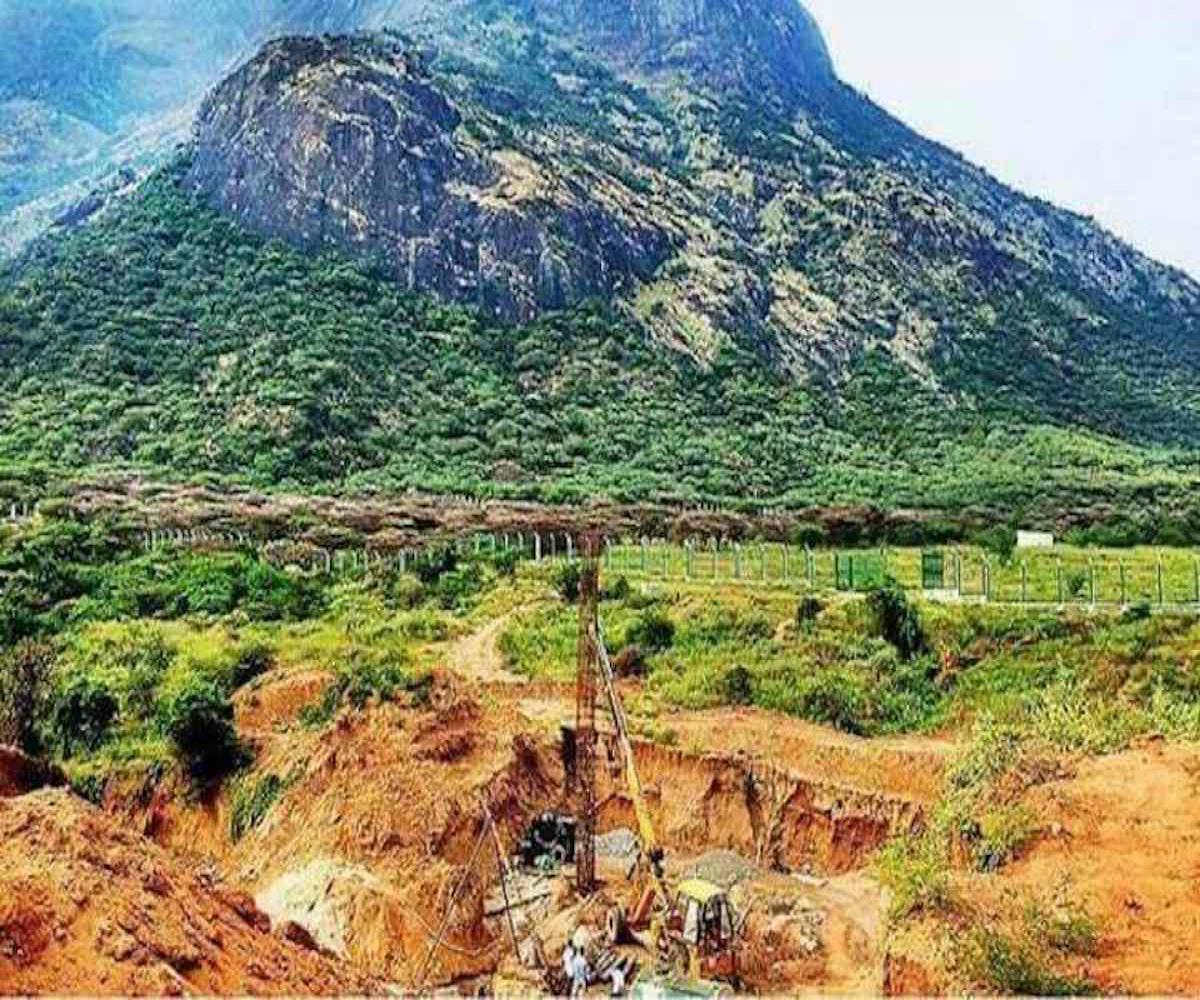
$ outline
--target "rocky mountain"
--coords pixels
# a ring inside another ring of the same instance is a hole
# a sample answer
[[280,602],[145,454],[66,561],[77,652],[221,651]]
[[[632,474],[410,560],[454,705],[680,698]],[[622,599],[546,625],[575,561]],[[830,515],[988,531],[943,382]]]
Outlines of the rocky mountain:
[[[76,212],[91,225],[47,240],[0,284],[0,348],[7,356],[0,459],[147,468],[184,476],[209,471],[262,483],[428,487],[547,496],[761,497],[791,503],[856,499],[893,504],[1078,506],[1187,503],[1200,447],[1200,285],[1150,260],[1088,220],[1015,192],[948,150],[921,137],[840,82],[816,24],[794,0],[407,0],[262,5],[249,23],[228,12],[243,40],[298,29],[261,47],[203,99],[187,152],[134,194]],[[31,432],[37,420],[59,429],[52,438]]]
[[707,362],[730,338],[749,338],[798,375],[817,367],[836,372],[868,344],[879,343],[932,386],[968,337],[1019,337],[1028,359],[1053,363],[1064,333],[1125,323],[1124,309],[1166,318],[1151,347],[1171,343],[1194,352],[1200,314],[1200,288],[1181,274],[1155,264],[1089,222],[1014,193],[951,153],[919,137],[837,81],[820,32],[795,0],[574,0],[568,3],[462,3],[403,37],[273,42],[211,93],[199,115],[190,187],[253,230],[312,248],[332,245],[386,265],[406,287],[476,305],[512,323],[591,298],[619,296],[659,339]]
[[413,16],[417,0],[204,0],[0,0],[0,255],[18,250],[70,205],[121,168],[148,169],[168,159],[175,145],[188,138],[192,116],[203,93],[266,39],[280,33],[355,30]]

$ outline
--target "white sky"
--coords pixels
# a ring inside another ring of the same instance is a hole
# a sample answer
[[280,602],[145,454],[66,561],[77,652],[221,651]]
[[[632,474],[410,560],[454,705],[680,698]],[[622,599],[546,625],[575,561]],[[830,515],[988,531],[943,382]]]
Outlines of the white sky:
[[1200,280],[1200,0],[802,0],[821,24],[840,76],[920,132],[956,149],[1014,187],[1092,216],[1151,256],[1182,267]]

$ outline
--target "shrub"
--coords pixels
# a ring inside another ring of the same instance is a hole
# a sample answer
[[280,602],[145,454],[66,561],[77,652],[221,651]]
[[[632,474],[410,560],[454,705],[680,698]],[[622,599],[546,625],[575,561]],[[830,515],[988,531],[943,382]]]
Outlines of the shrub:
[[1037,829],[1036,820],[1027,808],[1020,805],[1003,805],[986,811],[979,821],[979,838],[973,849],[976,864],[981,871],[993,872],[1012,861],[1035,834]]
[[428,587],[436,584],[441,577],[457,569],[459,564],[459,558],[457,552],[451,547],[445,547],[425,552],[415,562],[413,571],[422,584]]
[[707,608],[685,619],[680,630],[680,643],[693,646],[714,646],[729,642],[746,645],[771,639],[774,632],[771,621],[766,615],[756,611],[739,611],[728,607],[719,606]]
[[863,679],[852,671],[831,669],[819,672],[800,685],[798,692],[798,714],[809,720],[830,725],[842,731],[857,735],[866,735],[869,700],[865,691]]
[[902,588],[893,580],[888,580],[883,586],[871,592],[867,598],[867,608],[873,634],[891,644],[904,660],[910,660],[927,651],[927,643],[919,615]]
[[442,574],[430,588],[430,592],[440,607],[446,610],[453,610],[465,607],[471,599],[483,589],[484,582],[481,569],[477,564],[471,563],[451,570]]
[[582,571],[579,563],[571,561],[557,566],[554,573],[554,585],[562,599],[568,603],[575,603],[580,599],[582,576]]
[[270,670],[274,664],[275,656],[273,648],[268,644],[261,642],[253,642],[237,650],[231,678],[232,689],[236,690]]
[[392,700],[402,692],[409,693],[417,704],[427,703],[432,687],[432,675],[425,672],[413,672],[404,664],[389,656],[372,654],[356,649],[339,668],[336,676],[317,702],[301,710],[300,721],[307,726],[320,726],[331,720],[341,705],[347,702],[360,711],[373,700],[384,702]]
[[1033,939],[1027,934],[1011,936],[990,928],[975,928],[967,938],[961,954],[961,965],[971,979],[988,990],[1003,996],[1016,996],[1020,995],[1046,997],[1091,995],[1097,992],[1093,983],[1063,976],[1051,966],[1045,942]]
[[171,740],[179,757],[193,777],[199,780],[216,779],[233,770],[242,762],[243,752],[236,735],[233,723],[234,711],[229,695],[212,682],[194,676],[172,697],[165,703],[162,710],[164,731]]
[[1014,528],[1006,526],[997,526],[974,533],[971,539],[976,545],[995,556],[1004,564],[1008,564],[1011,560],[1017,545],[1017,532]]
[[507,578],[514,576],[519,559],[518,553],[513,550],[501,550],[491,555],[489,562],[499,576]]
[[724,696],[727,704],[745,706],[752,704],[754,699],[753,680],[750,670],[740,665],[732,668],[726,673],[723,679]]
[[616,578],[614,582],[610,585],[605,585],[602,589],[602,598],[607,601],[621,602],[625,602],[629,600],[631,593],[631,587],[627,578],[623,575]]
[[43,713],[56,658],[53,648],[47,644],[25,639],[0,658],[0,742],[14,745],[31,754],[40,751],[37,724]]
[[126,668],[125,696],[128,709],[141,718],[149,718],[153,713],[158,690],[164,676],[176,658],[177,652],[157,629],[143,629],[139,627],[130,630],[128,636],[107,650],[113,662]]
[[630,625],[626,633],[627,644],[636,645],[650,654],[661,652],[671,647],[675,636],[675,625],[661,612],[651,610],[645,612]]
[[933,834],[928,833],[914,837],[897,837],[884,846],[875,857],[874,868],[879,881],[892,893],[890,915],[893,920],[899,920],[916,913],[944,910],[952,903],[950,858],[948,852]]
[[94,751],[105,741],[119,710],[117,698],[108,686],[87,674],[79,674],[72,678],[57,696],[52,725],[55,740],[65,756],[71,756],[79,749]]
[[1031,939],[1042,941],[1061,954],[1075,956],[1094,957],[1099,951],[1100,930],[1098,922],[1084,909],[1072,901],[1060,903],[1051,910],[1034,901],[1026,907],[1025,916],[1026,932]]
[[644,677],[646,673],[646,660],[642,649],[636,645],[629,645],[622,649],[612,660],[613,670],[618,678]]
[[1152,616],[1152,605],[1148,602],[1140,602],[1130,606],[1123,611],[1119,619],[1120,623],[1127,625],[1149,620]]
[[257,780],[246,778],[238,782],[232,792],[229,830],[231,839],[236,843],[261,823],[275,803],[291,783],[275,774],[268,774]]
[[1080,598],[1083,594],[1088,584],[1088,575],[1080,570],[1072,570],[1064,577],[1064,584],[1065,596],[1069,599],[1075,600]]
[[806,596],[799,603],[796,614],[796,622],[801,631],[806,633],[810,632],[824,610],[824,604],[817,598],[810,596]]
[[390,588],[393,606],[401,610],[413,610],[419,607],[425,600],[427,595],[424,584],[413,574],[398,574]]

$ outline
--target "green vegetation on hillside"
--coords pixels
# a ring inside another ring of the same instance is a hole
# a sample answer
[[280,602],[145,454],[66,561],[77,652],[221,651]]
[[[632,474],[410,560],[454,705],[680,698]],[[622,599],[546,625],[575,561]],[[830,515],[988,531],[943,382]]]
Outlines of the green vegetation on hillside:
[[249,236],[181,194],[169,170],[103,220],[52,243],[0,282],[0,459],[13,475],[65,476],[105,469],[136,469],[174,478],[212,476],[274,488],[325,489],[408,488],[566,500],[662,497],[806,504],[857,501],[896,505],[1052,510],[1133,504],[1151,496],[1157,509],[1183,504],[1196,475],[1191,453],[1134,447],[1079,431],[1020,422],[1009,412],[943,407],[883,352],[869,352],[833,398],[773,370],[754,352],[731,345],[707,368],[654,343],[635,325],[598,307],[560,314],[521,329],[498,325],[473,312],[404,294],[388,281],[335,255],[312,258]]

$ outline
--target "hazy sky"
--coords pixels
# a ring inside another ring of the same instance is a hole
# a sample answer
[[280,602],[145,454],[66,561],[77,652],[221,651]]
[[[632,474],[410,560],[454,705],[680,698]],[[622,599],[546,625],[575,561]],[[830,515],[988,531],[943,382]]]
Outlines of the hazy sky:
[[1200,281],[1200,0],[803,0],[823,27],[840,76],[927,136],[951,146],[1013,186],[1090,215],[1152,256],[1183,267]]

